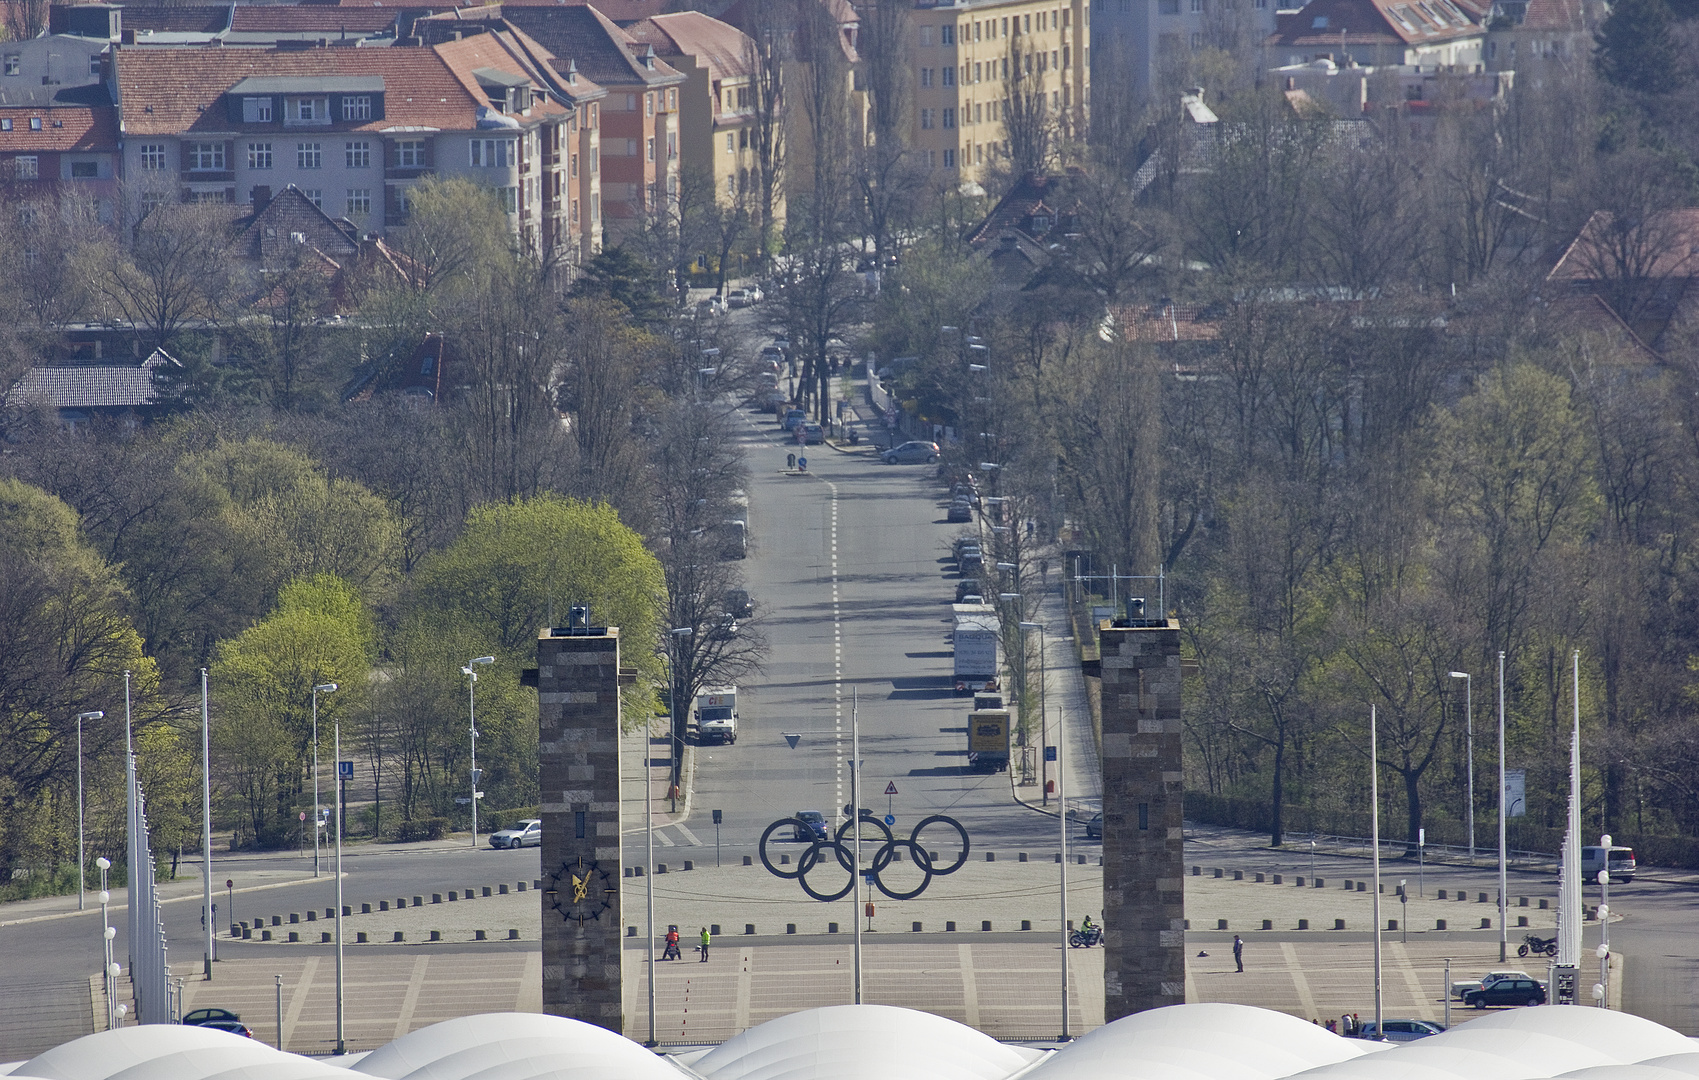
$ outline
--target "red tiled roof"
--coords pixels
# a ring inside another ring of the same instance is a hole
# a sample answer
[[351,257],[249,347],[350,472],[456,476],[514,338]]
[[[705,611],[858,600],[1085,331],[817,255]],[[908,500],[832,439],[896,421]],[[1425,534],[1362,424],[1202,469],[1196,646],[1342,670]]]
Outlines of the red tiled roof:
[[1529,30],[1582,32],[1591,28],[1589,24],[1598,20],[1588,20],[1585,0],[1528,0],[1520,28]]
[[[0,118],[11,120],[12,131],[0,130],[0,153],[39,151],[73,152],[78,151],[117,150],[118,132],[115,109],[107,107],[55,107],[51,108],[4,107],[0,109]],[[41,119],[41,131],[31,130],[31,118]]]
[[645,68],[640,58],[645,49],[596,7],[576,4],[557,4],[545,6],[508,6],[502,15],[509,23],[522,29],[556,56],[556,70],[564,70],[569,62],[575,63],[580,72],[603,86],[664,85],[683,81],[683,75],[657,58],[653,69]]
[[1344,46],[1390,44],[1421,45],[1443,42],[1484,33],[1484,15],[1471,0],[1313,0],[1294,15],[1282,16],[1271,43],[1281,47],[1339,47],[1343,36]]
[[1667,212],[1660,222],[1613,242],[1609,235],[1614,221],[1613,212],[1600,210],[1592,214],[1549,274],[1547,280],[1577,283],[1597,280],[1620,250],[1641,265],[1626,268],[1628,272],[1648,278],[1699,277],[1699,208],[1680,208]]
[[[367,5],[344,7],[312,4],[297,6],[238,4],[234,8],[231,30],[239,32],[286,32],[317,31],[332,33],[345,29],[351,33],[369,34],[387,29],[397,18],[396,10]],[[127,27],[131,9],[126,8],[125,21]]]
[[127,136],[139,136],[198,131],[228,131],[235,127],[219,99],[232,85],[247,77],[376,76],[383,77],[385,118],[356,124],[338,124],[327,130],[380,131],[396,127],[426,127],[468,131],[475,126],[477,108],[488,102],[467,90],[433,49],[403,47],[378,49],[329,48],[304,50],[176,48],[114,49],[121,107]]
[[219,33],[229,28],[232,10],[231,5],[187,4],[169,4],[160,6],[132,7],[127,6],[122,15],[123,29],[161,33],[176,32],[203,33]]
[[[435,50],[469,93],[479,97],[483,91],[474,73],[477,68],[491,68],[529,79],[534,88],[546,89],[550,83],[543,74],[534,70],[510,35],[499,30],[469,36],[457,41],[450,41],[434,46]],[[566,112],[565,108],[555,101],[539,98],[534,108],[545,114]]]
[[1220,327],[1216,322],[1205,319],[1200,308],[1166,305],[1149,307],[1123,308],[1112,313],[1116,328],[1123,340],[1155,343],[1213,341],[1220,337]]
[[625,26],[626,31],[639,42],[654,44],[661,55],[688,55],[707,68],[711,79],[740,78],[750,75],[746,49],[749,38],[734,26],[699,12],[688,11],[659,15]]

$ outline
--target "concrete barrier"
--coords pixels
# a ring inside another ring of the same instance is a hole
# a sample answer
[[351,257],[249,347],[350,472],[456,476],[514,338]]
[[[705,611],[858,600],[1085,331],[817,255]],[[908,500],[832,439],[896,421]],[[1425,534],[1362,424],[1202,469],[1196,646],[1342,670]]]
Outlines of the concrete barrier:
[[432,930],[430,933],[430,941],[435,942],[440,942],[442,939],[440,930]]
[[1488,929],[1492,928],[1492,921],[1490,917],[1482,917],[1480,924],[1480,929]]
[[508,940],[519,940],[520,934],[518,929],[508,929]]
[[1518,916],[1517,925],[1520,928],[1524,928],[1529,926],[1529,921],[1527,916]]
[[1443,901],[1447,899],[1447,890],[1441,888],[1437,893],[1437,900]]
[[755,927],[754,924],[745,924],[744,934],[747,936],[754,935],[755,931]]
[[992,928],[992,924],[990,920],[982,920],[982,931],[990,932]]
[[1388,919],[1387,931],[1394,931],[1398,930],[1398,919]]
[[954,921],[947,921],[945,926],[946,932],[954,932],[956,929],[956,925]]
[[299,941],[299,933],[296,931],[289,931],[287,938],[288,942],[295,943]]
[[1301,931],[1309,930],[1309,921],[1306,919],[1299,919],[1297,929]]
[[753,856],[745,855],[742,859],[742,866],[749,866],[753,865]]
[[1336,918],[1334,922],[1334,930],[1342,930],[1346,929],[1346,923],[1344,919],[1340,918]]
[[474,930],[474,940],[479,941],[483,941],[487,940],[487,933],[484,929]]
[[282,916],[274,915],[270,917],[272,926],[282,926]]
[[1216,867],[1218,868],[1213,868],[1213,877],[1217,879],[1223,878],[1224,872],[1222,868]]
[[1444,919],[1437,919],[1435,929],[1442,931],[1447,929],[1447,921]]
[[1478,894],[1478,903],[1489,903],[1488,895],[1485,891]]
[[297,924],[301,921],[299,913],[289,913],[289,924]]
[[1218,930],[1224,931],[1229,929],[1228,920],[1226,919],[1218,919]]
[[422,906],[422,897],[418,896],[414,896],[412,899],[412,904],[415,908],[421,906]]
[[1022,920],[1020,928],[1023,931],[1031,931],[1032,928],[1030,920]]
[[1253,880],[1257,883],[1263,883],[1265,879],[1265,875],[1262,873],[1256,873]]
[[387,900],[379,902],[379,911],[388,911],[390,908],[389,902]]
[[500,883],[498,886],[500,896],[509,894],[509,886],[505,883]]
[[431,904],[438,904],[442,903],[442,898],[441,894],[432,893]]
[[450,890],[448,893],[448,902],[456,902],[458,898],[458,894],[456,890]]
[[1529,898],[1525,897],[1518,897],[1518,907],[1529,907]]
[[794,935],[796,932],[796,924],[792,923],[786,923],[786,935]]
[[1283,884],[1283,877],[1279,873],[1272,876],[1272,883],[1276,885]]
[[683,868],[686,871],[690,871],[694,869],[694,865],[692,860],[685,860]]
[[331,943],[333,939],[333,936],[331,932],[322,932],[320,941],[323,943]]
[[262,941],[268,941],[272,940],[272,934],[270,930],[263,930],[261,938]]
[[1273,929],[1273,925],[1272,920],[1263,919],[1261,928],[1266,931]]
[[986,851],[984,854],[984,861],[989,862],[995,862],[995,853],[991,851]]
[[829,922],[827,932],[830,934],[837,934],[839,931],[839,924],[835,922]]
[[[482,897],[490,897],[492,894],[492,888],[489,886],[483,886],[481,890]],[[505,895],[506,890],[506,886],[502,886],[502,891]]]
[[400,931],[395,931],[393,937],[393,943],[403,943],[405,940],[404,932]]
[[912,922],[912,932],[922,932],[922,923],[918,921]]
[[361,914],[368,914],[372,912],[371,904],[369,903],[362,903],[361,908]]
[[358,931],[356,934],[356,943],[368,943],[368,934],[364,931]]
[[306,913],[306,921],[311,922],[316,921],[318,917],[316,910],[308,910]]
[[1244,881],[1244,871],[1236,869],[1233,872],[1233,880],[1238,881]]

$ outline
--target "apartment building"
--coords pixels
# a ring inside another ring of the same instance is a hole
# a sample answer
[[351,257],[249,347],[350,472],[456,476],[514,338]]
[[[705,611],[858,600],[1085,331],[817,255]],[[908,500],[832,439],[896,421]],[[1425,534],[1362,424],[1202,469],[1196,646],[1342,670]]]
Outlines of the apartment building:
[[1121,108],[1149,100],[1161,85],[1164,67],[1179,68],[1178,62],[1184,55],[1206,48],[1254,50],[1276,32],[1278,0],[1092,0],[1092,76],[1102,98],[1111,86],[1118,92],[1110,95]]
[[1064,138],[1084,131],[1090,90],[1089,9],[1084,0],[968,0],[947,6],[917,8],[911,19],[911,52],[914,77],[915,116],[911,145],[923,155],[937,182],[977,183],[990,165],[1009,152],[1006,124],[1011,94],[1022,94],[1035,109],[1053,117]]
[[118,133],[112,110],[79,106],[27,107],[0,107],[0,195],[7,199],[29,202],[66,201],[88,210],[95,219],[111,222],[116,196]]
[[494,39],[480,47],[450,41],[439,47],[345,48],[113,48],[110,86],[123,136],[120,172],[145,198],[264,203],[272,193],[292,184],[319,207],[375,236],[406,224],[408,188],[428,174],[463,176],[497,192],[523,245],[540,253],[561,234],[562,207],[550,195],[559,189],[560,154],[545,154],[545,146],[564,146],[572,108],[554,97],[520,57]]

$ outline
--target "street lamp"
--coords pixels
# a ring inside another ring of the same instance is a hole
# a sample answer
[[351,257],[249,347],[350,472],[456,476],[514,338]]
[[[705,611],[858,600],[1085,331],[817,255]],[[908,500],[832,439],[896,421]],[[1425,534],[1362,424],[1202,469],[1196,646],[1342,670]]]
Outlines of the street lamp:
[[[342,862],[342,785],[340,779],[336,787],[335,858],[336,897],[335,918],[336,960],[336,1046],[334,1053],[339,1056],[346,1054],[345,1029],[345,1004],[343,928],[343,914],[344,908]],[[340,726],[338,721],[333,725],[335,757],[340,764]]]
[[339,688],[337,683],[316,684],[312,689],[312,728],[314,795],[314,877],[320,876],[320,853],[319,832],[322,813],[320,802],[317,721],[317,698],[320,693],[333,693]]
[[[1065,733],[1059,725],[1057,752],[1058,773],[1057,780],[1059,834],[1061,851],[1059,889],[1061,951],[1061,1040],[1069,1040],[1069,941],[1067,868],[1068,860],[1068,839],[1063,766],[1063,748]],[[1041,635],[1041,677],[1040,681],[1041,749],[1047,747],[1047,739],[1042,733],[1047,729],[1047,708],[1045,690],[1047,667],[1047,634],[1042,622],[1022,621],[1018,625],[1022,631],[1037,629]],[[1046,756],[1041,751],[1041,760]]]
[[116,934],[115,928],[109,924],[109,911],[110,893],[108,889],[108,872],[112,864],[106,857],[99,857],[96,863],[101,875],[101,886],[98,898],[102,908],[103,982],[105,992],[108,1028],[116,1027],[115,998],[115,984],[114,941]]
[[471,755],[471,840],[472,846],[475,850],[478,844],[477,805],[479,795],[478,786],[480,774],[476,764],[476,740],[479,734],[476,727],[475,712],[475,686],[477,678],[473,665],[486,665],[495,663],[493,655],[471,659],[461,672],[469,677],[469,708]]
[[1474,865],[1476,854],[1475,820],[1473,790],[1474,769],[1473,764],[1473,742],[1472,677],[1470,673],[1458,671],[1450,671],[1448,677],[1465,679],[1466,685],[1467,774],[1467,814],[1470,857],[1470,866]]
[[[654,892],[653,882],[655,869],[652,782],[652,739],[646,730],[644,751],[645,823],[647,843],[647,864],[645,873],[648,969],[648,1046],[658,1046],[656,1031],[656,994]],[[684,639],[694,635],[694,627],[687,626],[670,629],[670,634],[676,646],[671,657],[669,700],[669,746],[678,724],[678,651]]]
[[1498,800],[1499,807],[1498,824],[1498,861],[1499,879],[1498,912],[1500,936],[1500,962],[1505,963],[1508,953],[1508,931],[1506,925],[1507,862],[1506,857],[1506,816],[1505,717],[1505,652],[1501,650],[1498,654]]
[[78,798],[77,824],[79,861],[78,868],[79,887],[78,896],[78,910],[84,910],[85,899],[84,806],[83,753],[83,720],[96,720],[104,718],[104,712],[97,710],[80,713],[76,716],[77,734],[77,776]]

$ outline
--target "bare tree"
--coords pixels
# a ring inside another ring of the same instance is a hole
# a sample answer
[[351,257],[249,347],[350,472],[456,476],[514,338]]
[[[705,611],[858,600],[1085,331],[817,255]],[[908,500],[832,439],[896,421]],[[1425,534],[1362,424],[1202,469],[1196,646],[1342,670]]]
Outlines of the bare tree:
[[1007,95],[1001,102],[1002,121],[1007,143],[1007,162],[1013,180],[1029,175],[1043,175],[1052,167],[1058,147],[1060,110],[1052,110],[1040,68],[1045,60],[1034,50],[1022,47],[1027,38],[1018,34],[1010,38],[1006,54],[1002,59],[1007,71]]
[[127,231],[126,244],[90,244],[81,255],[81,263],[98,295],[128,321],[146,332],[145,347],[149,350],[170,345],[186,327],[200,323],[216,323],[224,316],[229,298],[232,252],[231,217],[227,208],[212,204],[153,203],[149,200],[134,208],[140,211]]
[[791,22],[791,8],[787,0],[749,0],[744,63],[750,74],[750,93],[754,119],[748,130],[755,162],[753,194],[758,257],[764,265],[778,234],[777,207],[784,178],[786,153],[783,73],[792,57],[791,36],[785,29]]

